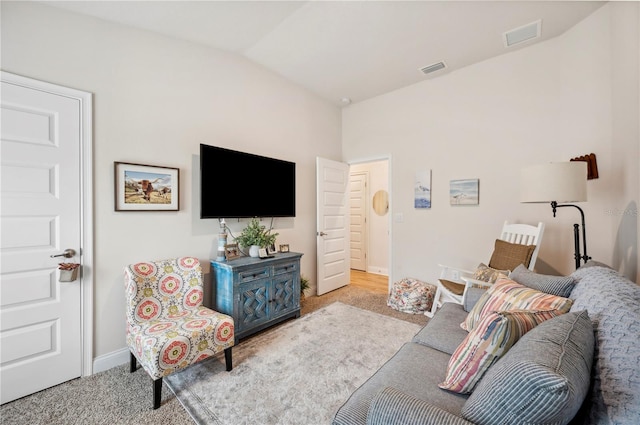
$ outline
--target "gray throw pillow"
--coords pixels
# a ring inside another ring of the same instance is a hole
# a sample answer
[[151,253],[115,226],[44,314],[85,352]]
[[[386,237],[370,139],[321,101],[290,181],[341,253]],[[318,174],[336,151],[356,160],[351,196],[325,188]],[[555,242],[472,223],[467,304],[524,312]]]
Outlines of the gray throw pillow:
[[479,425],[504,424],[568,424],[577,413],[589,390],[594,348],[594,337],[593,326],[586,310],[578,312],[570,312],[543,322],[527,333],[486,373],[462,408],[462,417]]
[[538,274],[528,269],[522,265],[520,265],[510,273],[509,278],[521,284],[533,289],[546,293],[567,298],[568,298],[576,283],[576,280],[571,276],[558,276]]

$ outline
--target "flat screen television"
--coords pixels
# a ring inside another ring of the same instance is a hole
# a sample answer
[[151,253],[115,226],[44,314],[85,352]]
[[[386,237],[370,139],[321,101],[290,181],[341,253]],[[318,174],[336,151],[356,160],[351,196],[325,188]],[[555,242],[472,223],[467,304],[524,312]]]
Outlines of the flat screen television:
[[296,188],[295,163],[253,154],[208,145],[200,144],[200,155],[201,188],[200,192],[201,208],[201,218],[237,218],[260,217],[295,217],[295,192]]

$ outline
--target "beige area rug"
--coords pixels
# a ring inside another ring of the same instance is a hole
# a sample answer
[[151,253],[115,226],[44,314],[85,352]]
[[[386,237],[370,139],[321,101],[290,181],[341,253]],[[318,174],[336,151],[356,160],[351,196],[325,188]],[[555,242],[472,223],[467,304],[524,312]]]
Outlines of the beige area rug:
[[195,421],[200,425],[277,424],[330,424],[335,413],[355,389],[363,383],[405,343],[411,340],[421,327],[416,324],[336,302],[325,307],[243,341],[233,348],[233,370],[226,373],[223,359],[219,356],[195,365],[183,371],[165,378],[165,381]]

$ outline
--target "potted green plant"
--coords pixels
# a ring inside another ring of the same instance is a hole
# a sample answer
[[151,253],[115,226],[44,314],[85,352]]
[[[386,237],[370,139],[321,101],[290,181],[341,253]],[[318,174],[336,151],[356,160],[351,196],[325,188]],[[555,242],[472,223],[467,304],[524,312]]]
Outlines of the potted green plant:
[[300,291],[301,299],[304,299],[306,295],[304,291],[310,287],[308,278],[301,274],[300,279]]
[[239,236],[234,239],[242,246],[249,249],[249,255],[253,257],[258,257],[258,252],[259,248],[265,248],[268,246],[275,244],[278,233],[271,233],[271,229],[267,229],[266,226],[260,224],[259,218],[252,218],[248,225],[243,230]]

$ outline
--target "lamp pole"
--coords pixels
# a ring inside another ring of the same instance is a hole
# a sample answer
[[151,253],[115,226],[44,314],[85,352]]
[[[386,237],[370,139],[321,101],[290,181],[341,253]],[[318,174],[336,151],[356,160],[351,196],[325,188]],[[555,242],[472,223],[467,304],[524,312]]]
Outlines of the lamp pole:
[[587,254],[586,232],[584,212],[579,206],[572,204],[559,204],[555,201],[551,201],[551,205],[554,217],[556,217],[556,209],[562,207],[574,207],[578,209],[581,216],[583,245],[584,255],[580,255],[579,232],[579,224],[574,224],[574,254],[576,269],[580,268],[580,261],[584,260],[585,264],[590,258]]

